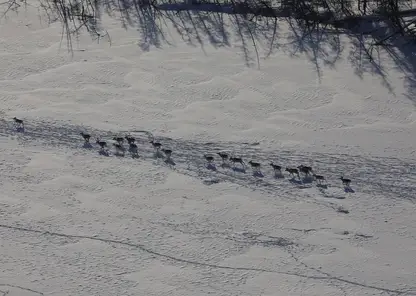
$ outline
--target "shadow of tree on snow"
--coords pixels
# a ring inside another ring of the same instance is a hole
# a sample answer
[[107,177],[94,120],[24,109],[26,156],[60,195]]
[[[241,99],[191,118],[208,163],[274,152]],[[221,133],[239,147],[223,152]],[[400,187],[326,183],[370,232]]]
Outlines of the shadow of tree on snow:
[[382,21],[378,22],[367,22],[355,30],[348,33],[352,46],[349,55],[349,60],[354,69],[357,76],[363,78],[364,73],[368,73],[380,77],[382,84],[390,94],[396,95],[394,88],[389,79],[387,71],[393,69],[403,74],[404,84],[406,91],[403,95],[416,104],[415,92],[416,82],[416,45],[407,37],[399,35],[390,39],[383,46],[375,45],[380,40],[393,33],[392,29]]
[[[335,68],[343,53],[346,49],[342,40],[346,38],[350,39],[348,50],[348,60],[353,68],[356,75],[362,79],[365,73],[377,76],[381,79],[381,83],[391,95],[395,95],[394,88],[390,82],[387,72],[391,67],[391,60],[397,70],[403,73],[406,91],[403,95],[416,103],[414,89],[416,85],[416,60],[414,44],[404,42],[398,38],[392,40],[389,46],[377,47],[369,44],[375,40],[379,40],[391,33],[391,29],[379,22],[361,22],[359,27],[338,29],[328,25],[308,22],[298,19],[275,16],[273,17],[255,16],[247,12],[236,13],[232,8],[230,3],[217,3],[189,5],[185,3],[176,3],[171,1],[155,4],[146,0],[109,0],[103,3],[102,11],[120,21],[125,29],[132,28],[137,29],[139,36],[139,44],[143,51],[149,51],[153,48],[160,48],[165,45],[174,46],[175,42],[172,32],[172,28],[180,37],[182,42],[194,47],[199,47],[205,53],[207,44],[215,48],[228,47],[239,48],[247,66],[260,68],[263,60],[269,58],[279,51],[287,53],[293,58],[306,56],[314,66],[318,77],[321,81],[325,68]],[[390,59],[384,59],[386,52]]]

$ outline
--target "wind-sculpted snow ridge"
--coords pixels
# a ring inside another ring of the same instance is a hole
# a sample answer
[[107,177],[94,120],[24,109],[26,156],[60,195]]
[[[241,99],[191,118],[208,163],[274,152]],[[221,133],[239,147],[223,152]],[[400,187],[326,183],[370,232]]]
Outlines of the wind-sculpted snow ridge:
[[[220,182],[228,182],[269,193],[273,196],[277,194],[281,197],[319,204],[339,210],[340,206],[335,199],[342,199],[352,192],[375,193],[379,192],[396,199],[405,199],[414,203],[416,196],[416,175],[411,169],[411,165],[404,160],[393,158],[368,158],[360,156],[327,154],[311,152],[307,153],[299,153],[295,151],[266,151],[256,144],[226,142],[203,143],[181,139],[177,140],[164,137],[156,137],[151,133],[145,130],[136,130],[113,132],[96,130],[82,126],[43,121],[33,121],[25,123],[25,130],[18,131],[12,123],[4,121],[1,123],[1,134],[6,137],[15,136],[20,144],[43,145],[76,150],[80,153],[98,153],[98,145],[95,145],[95,138],[99,137],[103,140],[108,141],[111,156],[113,156],[111,143],[114,136],[130,134],[135,137],[139,150],[139,159],[131,159],[132,163],[139,163],[143,160],[153,160],[156,165],[166,165],[180,173],[199,178],[206,184],[214,184]],[[284,167],[288,166],[311,165],[317,174],[325,175],[329,187],[317,187],[312,180],[294,181],[285,176],[276,177],[269,163],[273,162]],[[221,160],[215,154],[220,151],[225,151],[236,156],[242,157],[248,166],[245,171],[237,169],[221,166]],[[149,142],[153,139],[160,142],[164,148],[173,149],[172,159],[170,163],[155,157],[153,146]],[[248,164],[249,159],[262,164],[261,175],[255,176]],[[345,191],[339,178],[344,174],[352,179],[352,190]],[[204,154],[213,154],[216,159],[216,167],[207,168]],[[88,132],[92,137],[89,149],[84,146],[80,132]],[[322,199],[317,198],[316,192],[319,192]],[[125,157],[130,157],[127,152]]]

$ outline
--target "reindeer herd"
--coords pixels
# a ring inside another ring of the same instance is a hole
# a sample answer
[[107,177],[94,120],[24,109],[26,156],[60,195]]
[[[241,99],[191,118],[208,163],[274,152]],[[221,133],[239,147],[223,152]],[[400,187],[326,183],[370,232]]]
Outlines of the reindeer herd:
[[[136,143],[135,144],[136,139],[131,136],[127,135],[124,137],[115,137],[112,139],[116,142],[112,143],[112,145],[116,150],[116,154],[124,156],[126,150],[124,146],[124,140],[126,140],[129,146],[128,150],[131,154],[133,158],[138,157],[138,147]],[[162,144],[158,142],[154,142],[153,139],[150,143],[159,155],[161,150],[165,155],[167,159],[170,159],[172,153],[172,149],[161,149]],[[104,153],[108,152],[108,142],[104,141],[99,138],[96,138],[96,142],[94,142],[100,146],[100,152]],[[80,134],[83,138],[86,144],[90,144],[91,135],[81,132]]]
[[[309,177],[313,177],[316,182],[320,185],[324,185],[326,182],[325,176],[315,174],[313,170],[310,166],[299,165],[297,168],[287,167],[286,166],[285,171],[289,173],[292,178],[296,177],[301,181],[300,173],[304,174],[305,178]],[[245,163],[241,157],[234,157],[224,152],[218,152],[217,155],[221,158],[223,167],[227,165],[227,161],[235,166],[237,164],[241,165],[244,170],[246,166]],[[261,163],[250,160],[248,163],[252,168],[253,172],[257,173],[261,173]],[[268,164],[272,167],[274,172],[275,176],[283,176],[282,170],[282,166],[275,164],[272,162]],[[206,161],[211,165],[214,161],[214,156],[209,154],[204,156]],[[342,175],[340,178],[344,186],[350,186],[351,180],[344,178]]]
[[[289,173],[292,179],[297,178],[302,181],[300,174],[303,174],[305,178],[309,177],[314,179],[318,186],[326,186],[326,178],[322,175],[316,175],[311,166],[300,165],[297,167],[286,167],[284,171]],[[126,140],[129,146],[128,150],[133,158],[139,157],[138,150],[139,150],[135,138],[129,135],[122,137],[118,136],[113,138],[114,142],[112,144],[116,151],[116,155],[125,156],[126,149],[124,146],[124,140]],[[224,152],[218,152],[217,154],[221,159],[223,167],[232,165],[235,169],[237,165],[241,165],[244,170],[246,169],[246,164],[241,157],[236,157]],[[153,147],[157,156],[161,155],[160,151],[164,153],[166,163],[172,163],[171,156],[173,151],[170,149],[162,149],[162,144],[153,140],[149,141],[149,142]],[[104,154],[108,154],[108,148],[109,144],[97,137],[95,143],[100,146],[100,153]],[[275,177],[283,176],[282,170],[282,166],[275,164],[272,162],[268,164],[272,167]],[[251,167],[253,173],[261,173],[261,163],[250,160],[248,163]],[[208,166],[214,166],[215,159],[214,154],[206,154],[203,155]],[[80,133],[86,145],[90,145],[91,135],[82,132]],[[23,120],[14,117],[13,120],[18,128],[24,128]],[[341,176],[340,179],[345,187],[349,187],[351,182],[352,181]]]

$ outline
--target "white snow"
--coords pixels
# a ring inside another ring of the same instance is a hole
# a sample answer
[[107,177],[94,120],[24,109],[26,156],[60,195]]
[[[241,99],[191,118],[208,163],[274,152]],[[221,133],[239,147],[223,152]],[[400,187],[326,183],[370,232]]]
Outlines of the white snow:
[[[416,295],[416,169],[416,108],[411,73],[398,67],[386,52],[381,51],[377,63],[383,73],[376,73],[368,61],[358,65],[353,38],[342,34],[340,41],[342,49],[337,58],[327,45],[294,52],[297,45],[284,22],[279,23],[279,44],[267,58],[270,38],[258,39],[259,66],[250,38],[243,43],[233,27],[233,17],[223,16],[227,25],[229,46],[215,46],[200,30],[201,46],[194,35],[191,42],[184,41],[169,21],[164,29],[167,41],[161,40],[158,48],[143,39],[136,29],[123,30],[116,19],[105,19],[112,46],[105,38],[98,43],[85,34],[75,43],[73,57],[61,42],[61,29],[58,23],[48,24],[38,18],[36,9],[29,5],[26,11],[2,19],[0,26],[0,171],[0,295],[16,296],[51,295],[58,296],[161,295],[270,295]],[[147,131],[173,152],[174,168],[153,157],[146,132],[131,132],[138,140],[140,159],[114,156],[113,147],[108,157],[99,154],[95,142],[92,149],[83,149],[82,131],[111,142],[113,136],[131,131]],[[262,163],[263,178],[254,177],[250,168],[244,173],[221,167],[216,158],[217,172],[205,168],[204,153],[214,153],[222,149]],[[328,189],[318,188],[312,183],[297,184],[289,181],[289,176],[274,179],[270,161],[284,166],[311,165],[318,173],[327,176]],[[342,174],[351,179],[353,192],[345,192],[339,179]],[[15,116],[25,120],[25,132],[17,132],[11,119]],[[312,54],[319,51],[319,57],[315,61]]]

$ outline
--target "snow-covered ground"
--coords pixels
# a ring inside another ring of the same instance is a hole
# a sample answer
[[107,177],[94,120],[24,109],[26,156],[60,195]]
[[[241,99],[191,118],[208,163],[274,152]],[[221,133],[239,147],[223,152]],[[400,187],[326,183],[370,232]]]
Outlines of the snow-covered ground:
[[[416,113],[411,73],[406,73],[382,51],[375,65],[356,59],[360,53],[348,36],[329,35],[321,48],[298,42],[283,22],[279,26],[279,38],[270,54],[270,39],[258,37],[258,60],[251,40],[234,30],[235,17],[223,16],[228,36],[193,35],[184,41],[168,20],[164,26],[165,41],[143,40],[143,31],[121,29],[119,20],[106,19],[112,46],[104,39],[98,44],[84,34],[74,46],[74,57],[60,47],[60,26],[56,23],[48,25],[38,19],[36,10],[29,7],[16,16],[2,19],[0,27],[0,170],[0,293],[10,296],[175,295],[283,295],[416,295],[416,163]],[[113,137],[128,131],[137,138],[140,159],[115,156],[112,146],[109,156],[100,155],[94,138],[99,137],[111,143]],[[261,162],[263,176],[254,176],[250,167],[244,172],[221,166],[221,161],[216,157],[216,170],[207,168],[203,155],[225,150],[249,160]],[[294,182],[286,172],[284,178],[274,177],[270,161],[284,166],[310,165],[327,178],[328,188],[320,188],[310,181]],[[152,135],[172,152],[173,165],[154,158],[149,139]],[[92,148],[84,147],[80,132],[90,132],[94,139]],[[17,131],[12,122],[14,115],[25,120],[25,131]],[[339,178],[342,174],[352,179],[351,190],[345,191]]]

